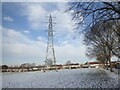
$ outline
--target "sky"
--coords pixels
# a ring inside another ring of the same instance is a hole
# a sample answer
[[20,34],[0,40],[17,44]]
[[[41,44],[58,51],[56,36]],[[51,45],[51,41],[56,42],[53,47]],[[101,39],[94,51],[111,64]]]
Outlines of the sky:
[[[48,22],[49,15],[51,14],[53,18],[53,21],[57,24],[53,25],[53,29],[55,30],[54,37],[54,41],[55,53],[57,64],[63,64],[67,62],[69,60],[74,63],[84,63],[88,61],[90,61],[85,55],[86,49],[85,45],[83,43],[83,36],[81,33],[78,37],[74,29],[75,24],[74,23],[71,19],[72,18],[70,13],[65,13],[66,8],[68,8],[68,6],[66,2],[39,2],[35,3],[31,2],[3,2],[2,5],[2,24],[0,28],[2,28],[2,64],[13,65],[19,65],[23,63],[37,63],[35,64],[40,65],[44,64],[45,57],[46,53],[47,41],[47,34],[46,30],[48,30],[48,24],[45,22]],[[82,29],[82,25],[81,28],[79,29]]]

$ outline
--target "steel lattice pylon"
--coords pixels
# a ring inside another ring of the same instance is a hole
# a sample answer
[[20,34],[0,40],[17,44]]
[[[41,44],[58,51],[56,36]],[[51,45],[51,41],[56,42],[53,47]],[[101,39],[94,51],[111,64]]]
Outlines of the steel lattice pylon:
[[[55,65],[55,69],[56,67],[56,60],[54,47],[53,40],[53,31],[54,33],[53,27],[52,16],[50,14],[49,19],[48,25],[49,23],[48,27],[48,31],[47,29],[48,33],[48,37],[47,46],[46,52],[45,65],[47,61],[48,60],[52,60],[54,65]],[[56,70],[57,70],[57,69],[56,68]]]

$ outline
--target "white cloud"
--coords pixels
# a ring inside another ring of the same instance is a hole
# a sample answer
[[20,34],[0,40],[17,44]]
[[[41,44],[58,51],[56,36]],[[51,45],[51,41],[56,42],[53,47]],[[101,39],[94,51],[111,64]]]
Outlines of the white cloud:
[[56,9],[53,13],[52,11],[52,15],[56,17],[55,19],[56,23],[56,26],[54,26],[58,29],[55,31],[62,32],[72,32],[73,31],[73,27],[74,23],[71,22],[71,17],[66,13],[61,12],[57,10]]
[[0,24],[0,66],[2,63],[2,26]]
[[42,40],[42,37],[38,36],[40,37],[37,37],[38,40]]
[[12,17],[8,17],[10,16],[2,18],[7,21],[13,21]]
[[[42,25],[41,22],[45,16],[46,15],[46,11],[45,10],[40,4],[34,3],[30,4],[32,3],[25,3],[27,4],[23,4],[23,9],[24,7],[23,14],[26,15],[31,27],[34,29],[39,29],[41,26]],[[45,21],[44,22],[45,24]]]
[[[21,33],[15,30],[11,29],[3,28],[3,57],[7,57],[12,58],[10,57],[17,58],[42,58],[42,61],[39,62],[43,62],[45,58],[46,52],[46,43],[44,43],[41,41],[35,41],[31,40],[25,36]],[[65,43],[61,46],[57,45],[55,45],[55,50],[56,58],[58,63],[63,63],[67,61],[68,59],[72,61],[81,62],[81,63],[85,61],[86,60],[85,51],[85,46],[81,44],[81,46],[77,47],[67,42],[62,42]],[[43,40],[41,37],[38,37],[38,39]],[[74,59],[77,58],[77,60]],[[8,62],[10,62],[9,60]],[[15,62],[17,62],[16,60]],[[34,60],[33,62],[35,62]]]
[[26,33],[30,33],[30,31],[26,30],[22,32]]
[[66,7],[67,7],[65,2],[61,2],[63,3],[54,3],[54,5],[56,5],[58,9],[54,10],[49,9],[53,7],[51,6],[50,8],[49,4],[45,3],[30,3],[22,4],[23,10],[22,8],[22,13],[27,16],[27,18],[30,24],[30,28],[31,27],[34,29],[39,29],[44,28],[48,25],[44,22],[46,22],[49,20],[45,17],[48,16],[49,16],[51,13],[53,17],[57,17],[55,18],[53,18],[53,22],[54,20],[57,24],[54,26],[58,29],[56,31],[60,32],[65,31],[71,32],[73,29],[74,22],[71,22],[71,16],[66,13],[64,13],[66,9]]
[[46,41],[45,38],[44,38],[40,36],[36,38],[40,41],[46,42],[44,41]]
[[[81,45],[82,39],[83,38],[73,40],[73,30],[74,22],[71,22],[71,16],[66,13],[63,13],[64,10],[66,6],[64,5],[66,4],[55,4],[58,5],[58,10],[49,11],[49,12],[46,11],[44,6],[48,5],[47,4],[43,5],[40,4],[42,3],[25,3],[27,4],[23,4],[23,11],[24,15],[26,15],[29,22],[31,28],[40,30],[44,28],[42,27],[46,27],[48,26],[44,23],[48,20],[46,17],[47,15],[52,14],[52,16],[53,16],[57,17],[52,20],[58,23],[54,26],[55,34],[54,42],[55,44],[55,51],[57,62],[63,63],[67,61],[68,59],[72,61],[75,61],[75,58],[77,62],[83,62],[87,59],[85,55],[85,47],[82,43]],[[47,40],[41,36],[37,37],[38,41],[35,41],[31,40],[26,36],[16,30],[4,28],[3,37],[3,48],[4,48],[3,52],[4,57],[17,57],[15,58],[23,57],[27,57],[31,58],[35,57],[42,58],[42,62],[44,61],[46,52],[46,42]],[[28,33],[27,29],[23,32]]]
[[[16,30],[11,29],[3,28],[3,46],[4,50],[2,51],[5,53],[9,53],[4,55],[11,55],[13,57],[17,57],[15,56],[20,57],[43,57],[42,51],[44,51],[45,43],[39,42],[36,41],[36,42],[29,39],[21,33],[16,31]],[[42,48],[39,48],[40,47]]]
[[0,43],[2,43],[2,26],[0,24]]
[[[54,3],[52,4],[56,5],[57,9],[53,10],[49,9],[53,7],[46,3],[28,3],[21,5],[23,6],[23,10],[22,8],[24,15],[26,15],[31,27],[34,29],[41,30],[46,30],[48,26],[45,22],[49,21],[47,20],[49,19],[45,17],[50,15],[50,13],[53,17],[57,17],[55,18],[53,18],[53,23],[55,20],[56,24],[53,27],[53,28],[55,31],[55,38],[60,40],[56,40],[58,41],[61,42],[59,41],[70,39],[71,41],[70,37],[73,37],[74,32],[73,30],[74,26],[74,22],[72,21],[71,20],[71,16],[68,14],[63,12],[65,11],[67,6],[65,2],[61,2],[63,3]],[[62,40],[61,38],[62,36]]]
[[[66,43],[66,45],[62,46],[56,46],[56,56],[57,54],[58,58],[63,57],[63,59],[66,58],[67,59],[78,58],[82,60],[83,60],[84,63],[84,60],[80,58],[82,58],[86,59],[85,53],[86,49],[85,46],[76,47],[72,45]],[[74,61],[73,59],[72,61]],[[78,61],[77,59],[76,61]],[[80,62],[80,61],[79,60],[79,62]]]

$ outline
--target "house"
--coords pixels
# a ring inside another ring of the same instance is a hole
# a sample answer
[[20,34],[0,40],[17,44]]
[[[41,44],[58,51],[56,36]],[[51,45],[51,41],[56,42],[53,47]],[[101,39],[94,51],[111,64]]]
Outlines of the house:
[[99,68],[100,67],[100,63],[98,62],[88,62],[87,66],[88,64],[89,66],[89,68]]
[[69,63],[71,64],[67,64],[63,65],[63,68],[66,69],[76,69],[81,67],[81,65],[77,63]]
[[48,71],[49,70],[57,70],[55,69],[59,70],[57,69],[63,69],[63,65],[51,65],[53,66],[48,66],[46,67]]
[[6,65],[2,65],[0,68],[2,72],[7,72],[8,66]]
[[28,70],[28,68],[26,67],[22,68],[24,67],[8,67],[7,72],[27,72]]
[[59,64],[61,65],[52,65],[52,66],[57,68],[58,69],[63,69],[63,65]]

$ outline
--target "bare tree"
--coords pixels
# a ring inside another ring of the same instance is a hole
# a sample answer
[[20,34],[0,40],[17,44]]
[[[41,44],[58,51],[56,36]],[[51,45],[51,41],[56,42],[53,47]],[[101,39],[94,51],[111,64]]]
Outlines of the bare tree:
[[[110,23],[107,22],[103,24],[99,23],[97,23],[88,30],[85,32],[85,36],[84,41],[88,49],[87,48],[88,52],[87,50],[87,56],[95,58],[101,62],[105,62],[108,63],[108,61],[111,66],[111,58],[113,55],[118,57],[120,56],[119,52],[120,53],[119,45],[117,44],[119,44],[119,40],[117,36],[116,38],[116,33],[112,31],[112,27],[113,27],[112,23],[108,22]],[[112,71],[112,66],[111,69]]]
[[96,59],[103,63],[108,63],[108,61],[111,65],[111,57],[114,56],[118,56],[116,57],[120,58],[120,1],[118,2],[73,2],[69,3],[70,8],[66,11],[71,12],[72,10],[72,14],[73,18],[72,18],[76,23],[76,27],[74,28],[79,29],[80,26],[81,28],[81,25],[84,25],[85,29],[83,31],[85,38],[84,36],[84,41],[88,49],[87,53],[87,57],[88,56],[93,58],[96,57]]
[[72,64],[70,63],[72,62],[68,60],[66,63],[66,65]]
[[48,59],[45,63],[46,66],[52,66],[53,64],[53,63],[52,59]]
[[[120,1],[118,2],[73,2],[69,3],[69,7],[67,11],[69,12],[72,11],[73,19],[74,20],[76,21],[77,27],[75,28],[79,28],[80,27],[82,23],[86,24],[86,29],[90,27],[96,23],[99,22],[106,22],[116,20],[120,20]],[[82,16],[82,20],[81,18]]]

